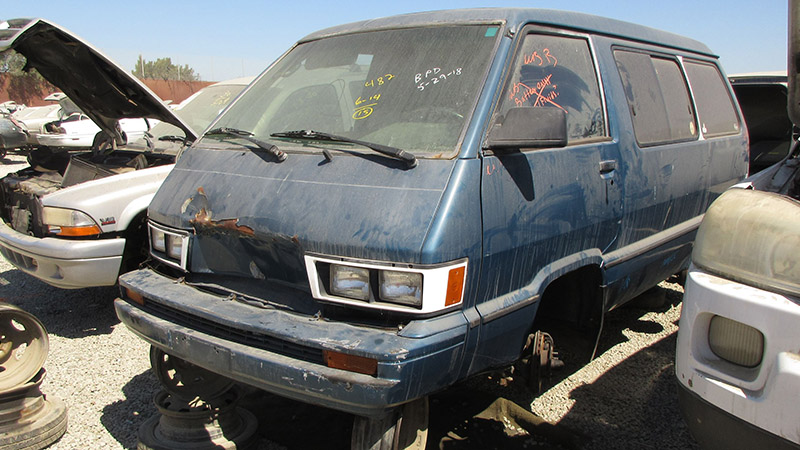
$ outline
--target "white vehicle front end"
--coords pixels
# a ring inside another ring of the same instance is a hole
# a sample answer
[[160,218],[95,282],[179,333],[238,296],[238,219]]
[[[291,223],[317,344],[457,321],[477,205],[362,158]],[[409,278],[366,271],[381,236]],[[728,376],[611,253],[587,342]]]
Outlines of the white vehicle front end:
[[114,285],[120,272],[128,238],[144,219],[144,213],[154,194],[175,164],[168,164],[110,176],[64,188],[41,197],[40,204],[43,227],[48,230],[46,237],[35,237],[14,228],[26,229],[19,224],[4,223],[0,228],[0,253],[19,269],[51,285],[62,288],[77,288]]
[[743,449],[748,448],[800,448],[800,409],[797,404],[800,387],[800,203],[787,196],[773,193],[739,189],[733,189],[722,195],[709,209],[697,235],[692,264],[687,279],[677,342],[676,367],[681,408],[692,435],[705,448]]

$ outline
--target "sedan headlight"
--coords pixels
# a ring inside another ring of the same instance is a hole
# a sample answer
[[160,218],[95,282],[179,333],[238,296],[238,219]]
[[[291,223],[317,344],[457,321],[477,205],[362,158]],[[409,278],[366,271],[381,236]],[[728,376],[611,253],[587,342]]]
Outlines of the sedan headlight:
[[800,221],[800,203],[782,195],[743,189],[731,189],[719,197],[709,208],[698,231],[692,256],[694,264],[716,274],[762,289],[797,295],[800,291],[800,237],[796,229]]
[[43,207],[42,212],[42,221],[48,232],[48,233],[60,236],[68,236],[72,237],[79,236],[95,236],[101,234],[101,229],[91,217],[81,211],[62,208],[48,207]]

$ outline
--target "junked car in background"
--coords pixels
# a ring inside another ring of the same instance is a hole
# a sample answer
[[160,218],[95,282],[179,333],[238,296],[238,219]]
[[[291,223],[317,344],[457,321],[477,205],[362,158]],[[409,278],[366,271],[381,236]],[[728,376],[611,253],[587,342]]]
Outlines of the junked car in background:
[[[120,272],[136,266],[143,258],[146,239],[144,224],[146,209],[154,193],[172,168],[178,153],[250,82],[247,78],[211,85],[186,100],[176,109],[169,108],[138,80],[80,39],[51,23],[37,19],[13,20],[1,36],[0,49],[14,48],[28,58],[28,64],[40,71],[43,77],[64,91],[115,143],[110,148],[69,155],[65,152],[42,155],[34,151],[31,155],[32,166],[0,179],[0,214],[4,223],[0,227],[0,252],[18,268],[54,286],[65,288],[114,285]],[[115,122],[126,117],[151,117],[161,121],[146,136],[125,146]]]
[[[32,147],[44,146],[74,150],[96,147],[107,140],[108,135],[100,129],[94,121],[63,93],[54,93],[47,96],[44,100],[55,101],[55,104],[38,107],[31,107],[17,112],[12,115],[27,132],[27,146]],[[136,118],[122,118],[118,122],[122,136],[126,142],[132,142],[142,137],[152,127],[158,123],[158,119]]]
[[14,101],[8,101],[0,103],[0,114],[9,114],[26,109],[26,105],[18,104]]
[[790,149],[792,138],[792,125],[787,112],[787,79],[786,72],[760,72],[754,73],[730,75],[729,78],[747,125],[750,153],[750,176],[771,166],[786,157]]
[[[107,135],[99,128],[89,116],[81,112],[75,112],[63,118],[43,125],[40,130],[30,133],[35,145],[42,146],[76,149],[88,149],[100,145]],[[118,121],[121,134],[125,142],[132,142],[143,137],[150,128],[159,122],[145,118],[123,118]]]
[[0,116],[0,158],[5,157],[8,150],[23,147],[27,145],[28,137],[28,133],[24,126],[17,121],[12,114]]
[[[54,122],[62,118],[66,115],[63,103],[67,103],[75,108],[73,112],[79,111],[72,102],[60,100],[53,104],[43,106],[31,107],[25,109],[14,113],[13,116],[28,132],[40,132],[46,123]],[[30,141],[30,144],[36,144],[35,140]]]

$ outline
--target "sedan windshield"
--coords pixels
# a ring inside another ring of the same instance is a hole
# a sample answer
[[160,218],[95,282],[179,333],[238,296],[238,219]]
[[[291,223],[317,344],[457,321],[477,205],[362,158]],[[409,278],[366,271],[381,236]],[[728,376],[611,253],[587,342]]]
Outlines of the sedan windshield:
[[[249,130],[255,138],[276,142],[282,150],[291,141],[304,145],[323,145],[318,141],[300,141],[291,138],[291,131],[308,130],[402,149],[422,157],[452,155],[479,94],[499,31],[498,25],[462,25],[378,31],[331,37],[300,44],[271,68],[215,123],[215,127]],[[277,138],[270,134],[285,134]]]

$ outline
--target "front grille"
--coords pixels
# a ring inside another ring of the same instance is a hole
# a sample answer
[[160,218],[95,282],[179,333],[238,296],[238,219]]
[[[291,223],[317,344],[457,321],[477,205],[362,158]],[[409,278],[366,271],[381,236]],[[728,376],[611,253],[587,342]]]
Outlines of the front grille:
[[312,363],[324,365],[323,351],[263,334],[225,326],[216,322],[194,316],[190,316],[183,312],[179,312],[153,301],[147,301],[144,306],[136,305],[145,311],[169,322],[222,339],[244,345],[269,351],[277,354]]
[[16,252],[4,247],[0,246],[0,252],[8,261],[12,262],[15,266],[20,267],[27,270],[34,270],[37,266],[33,258],[24,255]]

